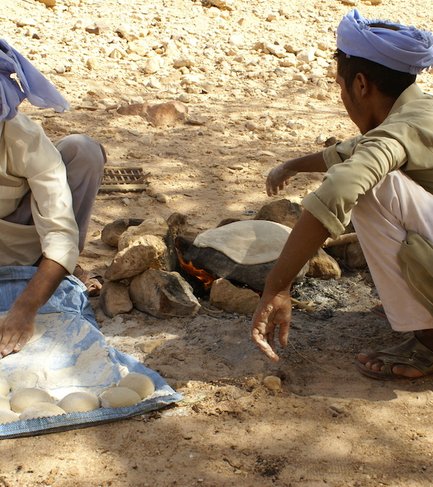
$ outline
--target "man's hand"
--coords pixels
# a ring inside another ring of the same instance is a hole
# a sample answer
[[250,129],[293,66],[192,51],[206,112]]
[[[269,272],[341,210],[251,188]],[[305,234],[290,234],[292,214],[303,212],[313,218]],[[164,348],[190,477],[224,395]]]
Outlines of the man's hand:
[[285,347],[287,344],[292,312],[292,307],[290,293],[285,290],[275,295],[267,297],[263,296],[253,316],[252,335],[253,340],[261,351],[271,360],[278,361],[279,357],[275,352],[275,336],[276,328],[279,327],[278,333],[280,346]]
[[271,170],[267,177],[266,182],[266,190],[268,196],[277,195],[279,191],[283,190],[285,186],[290,178],[297,174],[297,171],[292,170],[288,168],[289,162],[285,162],[277,166]]
[[40,307],[45,304],[58,287],[67,272],[60,264],[43,256],[35,274],[13,304],[11,308],[5,317],[0,318],[0,355],[5,356],[13,352],[18,352],[27,343],[34,333],[34,321]]
[[34,332],[34,320],[35,316],[22,310],[11,310],[8,314],[0,319],[0,355],[3,357],[11,353],[20,351],[25,344],[30,340]]

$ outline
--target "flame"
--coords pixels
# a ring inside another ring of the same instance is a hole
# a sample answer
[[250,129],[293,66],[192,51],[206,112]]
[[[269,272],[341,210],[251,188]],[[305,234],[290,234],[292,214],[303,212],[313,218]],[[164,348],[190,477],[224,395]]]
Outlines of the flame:
[[209,289],[211,285],[215,278],[213,277],[203,269],[199,269],[194,266],[191,261],[187,262],[184,260],[180,252],[177,252],[178,257],[181,268],[185,270],[189,274],[197,279],[201,281],[205,289]]

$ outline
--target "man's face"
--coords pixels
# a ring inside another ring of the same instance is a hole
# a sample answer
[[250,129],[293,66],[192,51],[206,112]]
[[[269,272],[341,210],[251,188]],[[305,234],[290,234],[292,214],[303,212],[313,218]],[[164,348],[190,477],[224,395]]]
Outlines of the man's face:
[[356,85],[357,80],[354,80],[351,92],[347,90],[344,80],[341,76],[337,74],[336,81],[340,88],[340,93],[342,101],[350,118],[359,129],[362,134],[366,132],[371,128],[368,123],[370,119],[368,107],[362,99]]

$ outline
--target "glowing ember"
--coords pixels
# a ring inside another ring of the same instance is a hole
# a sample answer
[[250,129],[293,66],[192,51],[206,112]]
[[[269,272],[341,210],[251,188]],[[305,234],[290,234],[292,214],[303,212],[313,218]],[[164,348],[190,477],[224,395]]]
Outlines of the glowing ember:
[[205,289],[208,289],[211,285],[215,278],[205,271],[206,270],[196,268],[191,262],[191,261],[187,263],[183,258],[179,251],[177,251],[177,254],[181,268],[190,275],[201,281]]

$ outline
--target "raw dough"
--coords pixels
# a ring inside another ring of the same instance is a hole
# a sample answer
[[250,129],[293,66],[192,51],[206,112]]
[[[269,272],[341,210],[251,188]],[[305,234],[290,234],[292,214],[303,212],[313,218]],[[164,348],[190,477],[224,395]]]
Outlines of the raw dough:
[[8,382],[4,377],[0,377],[0,395],[6,396],[8,395],[10,390],[10,386]]
[[20,414],[19,418],[22,420],[32,419],[58,415],[65,414],[64,410],[58,406],[50,402],[39,402],[27,408]]
[[153,394],[155,390],[155,386],[151,378],[146,375],[132,372],[127,375],[121,379],[118,385],[121,386],[126,387],[135,391],[139,395],[141,399],[147,398]]
[[36,403],[44,402],[49,403],[53,403],[54,399],[45,391],[37,388],[24,388],[16,391],[11,395],[10,401],[11,409],[18,413],[24,412],[23,411]]
[[237,263],[245,265],[251,265],[262,264],[274,261],[278,258],[284,246],[291,231],[291,228],[278,223],[265,220],[245,220],[231,223],[217,228],[208,230],[198,235],[193,242],[194,246],[203,248],[208,247],[212,248],[222,253]]
[[113,387],[105,390],[100,396],[101,406],[105,408],[125,407],[134,405],[141,401],[141,399],[137,392],[125,387]]
[[85,412],[92,411],[99,408],[100,405],[98,397],[94,394],[86,391],[82,391],[80,392],[74,392],[69,394],[62,399],[58,404],[64,411],[68,413],[77,412]]
[[19,420],[19,415],[16,413],[12,411],[8,410],[0,410],[0,424],[10,423]]
[[0,411],[6,410],[10,410],[10,402],[8,398],[3,396],[0,396]]

